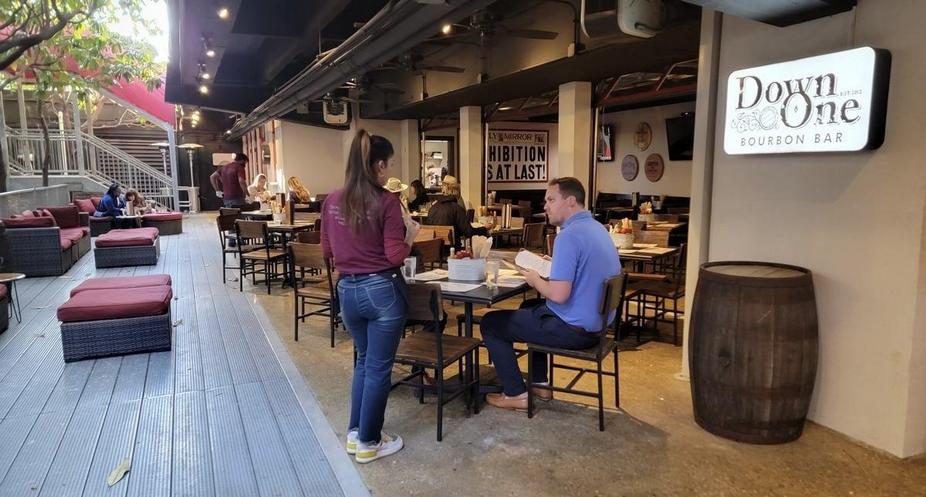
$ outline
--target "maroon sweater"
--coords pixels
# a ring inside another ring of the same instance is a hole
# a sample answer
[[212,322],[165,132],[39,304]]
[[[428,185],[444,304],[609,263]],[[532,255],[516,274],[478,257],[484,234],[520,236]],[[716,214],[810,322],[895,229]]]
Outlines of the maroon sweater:
[[401,206],[398,199],[384,190],[379,195],[379,205],[374,207],[369,223],[354,233],[340,214],[340,207],[344,189],[340,189],[327,196],[322,207],[322,222],[321,235],[323,252],[326,257],[333,257],[338,270],[341,274],[365,274],[374,273],[401,266],[404,259],[410,254],[410,247],[404,243],[406,231],[402,216]]

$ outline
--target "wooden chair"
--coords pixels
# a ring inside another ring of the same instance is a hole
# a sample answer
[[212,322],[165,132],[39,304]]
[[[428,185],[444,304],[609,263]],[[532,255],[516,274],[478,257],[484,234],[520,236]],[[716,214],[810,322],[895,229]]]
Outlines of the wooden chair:
[[244,242],[244,240],[238,240],[235,230],[235,222],[240,216],[236,213],[231,214],[220,214],[216,219],[220,243],[222,248],[223,258],[223,284],[226,280],[226,273],[227,269],[239,269],[239,266],[229,266],[227,263],[227,255],[231,254],[236,258],[240,249],[236,246],[230,246],[230,242],[234,241],[236,245]]
[[544,239],[545,223],[528,223],[523,225],[522,238],[522,248],[529,249],[543,249],[545,241]]
[[424,226],[423,225],[416,235],[414,242],[424,241],[431,240],[435,239],[435,232],[434,230]]
[[237,208],[229,208],[221,207],[223,208],[219,208],[219,215],[239,215],[241,211],[241,209]]
[[454,246],[456,239],[455,240],[454,228],[453,226],[433,225],[429,225],[427,229],[433,230],[434,234],[434,238],[441,239],[445,246]]
[[544,254],[551,257],[553,256],[553,250],[556,236],[556,232],[545,235]]
[[634,230],[634,242],[639,243],[656,244],[657,247],[668,247],[669,232],[663,231],[642,230],[638,231]]
[[[252,277],[252,284],[257,285],[256,274],[264,274],[268,296],[271,292],[271,280],[279,276],[275,269],[278,263],[285,263],[286,255],[282,250],[271,249],[271,241],[267,229],[267,221],[248,221],[239,219],[234,222],[238,241],[247,240],[258,242],[259,249],[252,246],[246,246],[242,243],[238,243],[239,262],[239,290],[243,292],[243,280],[249,273]],[[258,265],[262,266],[262,269],[258,269]]]
[[[419,400],[423,403],[423,391],[426,389],[435,391],[437,395],[437,442],[442,440],[443,406],[462,394],[466,396],[467,411],[474,409],[478,414],[479,360],[479,339],[441,334],[439,331],[431,332],[418,331],[403,338],[399,345],[395,362],[413,367],[412,373],[393,385],[404,384],[411,385],[419,389]],[[408,307],[406,319],[417,323],[426,322],[433,323],[433,330],[439,330],[442,311],[441,291],[438,284],[417,283],[408,285]],[[474,366],[468,370],[462,367],[459,376],[464,384],[449,395],[445,392],[444,377],[444,369],[465,359],[468,365]],[[425,385],[422,377],[423,370],[433,369],[435,382],[433,386]]]
[[300,243],[315,244],[321,244],[321,231],[303,231],[296,234],[296,241]]
[[[337,309],[337,300],[331,268],[330,260],[324,257],[321,245],[306,243],[293,242],[288,245],[292,262],[290,266],[290,280],[294,289],[294,340],[298,342],[300,321],[305,323],[305,318],[313,316],[324,316],[329,318],[330,338],[330,347],[335,347],[335,331],[339,321]],[[303,275],[297,279],[297,269],[313,269],[318,274],[312,276],[308,279]],[[306,313],[306,306],[317,308]]]
[[522,217],[513,217],[511,218],[511,222],[510,224],[511,228],[521,228],[525,225],[524,218]]
[[[601,320],[599,343],[592,347],[582,350],[565,349],[528,343],[528,353],[543,353],[549,355],[549,385],[531,382],[528,390],[528,418],[534,417],[534,388],[597,398],[598,402],[599,431],[604,431],[603,375],[614,377],[615,406],[620,409],[618,356],[616,339],[608,334],[609,323],[608,317],[614,314],[614,329],[619,330],[623,322],[624,295],[626,288],[626,275],[622,273],[609,279],[605,284],[605,290],[599,313]],[[585,374],[597,374],[597,392],[592,392],[578,389],[573,387]],[[564,387],[555,387],[553,382],[555,377],[554,373],[556,368],[574,371],[577,375]],[[555,363],[556,356],[596,363],[595,369]],[[602,366],[608,355],[613,353],[614,373],[605,371]],[[528,378],[533,380],[532,361],[528,361]],[[620,333],[616,331],[615,337]]]
[[441,265],[442,261],[441,254],[441,250],[443,245],[443,241],[439,239],[432,239],[414,242],[411,253],[419,257],[419,267],[424,268],[426,263],[429,269],[433,269],[435,265]]
[[[671,265],[666,268],[663,274],[631,274],[628,288],[636,292],[637,314],[636,318],[644,328],[647,320],[652,320],[656,329],[660,322],[673,324],[673,344],[679,347],[679,316],[685,316],[678,310],[678,303],[685,295],[685,287],[687,244],[682,244]],[[637,327],[637,340],[640,341],[640,328]],[[646,317],[646,311],[652,311],[652,317]],[[669,301],[673,302],[670,310],[666,305]],[[670,311],[673,318],[667,317]]]

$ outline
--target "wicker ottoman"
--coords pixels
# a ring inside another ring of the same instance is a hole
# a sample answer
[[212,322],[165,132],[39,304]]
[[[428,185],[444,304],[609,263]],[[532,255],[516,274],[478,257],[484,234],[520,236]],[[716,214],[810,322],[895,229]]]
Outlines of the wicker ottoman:
[[71,297],[83,291],[90,290],[121,289],[125,290],[137,288],[165,286],[170,287],[172,286],[171,276],[167,274],[156,274],[152,275],[117,277],[91,278],[86,280],[69,292]]
[[182,213],[178,212],[169,212],[167,213],[159,213],[147,214],[142,217],[142,226],[157,228],[161,235],[173,235],[182,233]]
[[132,266],[157,264],[159,253],[159,233],[157,228],[137,228],[135,229],[115,229],[96,238],[94,254],[97,268]]
[[133,288],[128,292],[125,288],[109,289],[93,289],[81,291],[74,295],[58,309],[57,314],[60,321],[64,362],[118,355],[163,351],[171,349],[171,308],[172,291],[170,286]]

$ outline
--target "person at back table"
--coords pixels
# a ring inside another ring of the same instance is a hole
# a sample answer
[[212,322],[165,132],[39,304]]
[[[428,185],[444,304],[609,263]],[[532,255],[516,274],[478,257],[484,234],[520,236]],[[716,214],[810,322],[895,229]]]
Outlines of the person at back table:
[[296,203],[307,203],[311,201],[311,194],[298,177],[292,176],[287,181],[289,201]]
[[268,181],[266,175],[262,173],[256,175],[253,182],[248,186],[247,193],[251,200],[255,202],[267,202],[271,200],[273,196],[266,188]]
[[134,190],[128,190],[125,194],[125,214],[129,216],[143,215],[148,213],[152,210],[143,196]]
[[115,228],[129,228],[133,227],[133,223],[120,218],[124,215],[124,210],[126,205],[122,197],[122,188],[116,183],[112,183],[100,201],[98,208],[94,213],[94,217],[113,217]]
[[417,212],[421,209],[426,209],[431,204],[427,194],[427,191],[421,181],[416,179],[410,183],[410,200],[408,206],[409,211],[413,212]]
[[454,245],[457,250],[463,246],[462,239],[471,237],[475,235],[486,235],[487,231],[484,227],[478,228],[473,228],[471,224],[467,219],[467,215],[465,209],[459,204],[454,196],[450,195],[444,195],[437,200],[430,208],[424,224],[430,225],[453,226],[455,236]]
[[[550,181],[545,196],[545,211],[551,224],[561,228],[556,238],[551,272],[548,281],[532,270],[520,268],[526,282],[544,298],[527,300],[518,310],[495,311],[485,314],[481,323],[483,338],[504,389],[501,394],[487,394],[487,404],[506,409],[526,410],[528,406],[527,391],[514,353],[513,343],[522,342],[578,350],[589,348],[599,343],[600,323],[599,309],[603,296],[605,282],[621,272],[620,260],[607,231],[585,208],[585,189],[576,178],[564,177]],[[535,383],[547,383],[547,354],[533,354],[531,358]],[[536,394],[542,400],[548,400],[553,395],[547,390],[537,390]]]
[[243,153],[237,153],[234,161],[224,165],[213,173],[210,177],[210,182],[215,190],[217,196],[223,199],[223,206],[227,208],[242,206],[247,203],[246,197],[248,190],[248,184],[246,178],[246,168],[249,161],[247,155]]

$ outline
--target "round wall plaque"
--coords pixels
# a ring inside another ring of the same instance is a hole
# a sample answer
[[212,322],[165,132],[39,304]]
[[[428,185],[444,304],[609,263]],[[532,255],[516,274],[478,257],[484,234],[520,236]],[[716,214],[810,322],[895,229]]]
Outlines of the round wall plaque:
[[648,149],[652,142],[652,130],[649,124],[645,122],[639,124],[634,136],[634,141],[640,151],[644,151]]
[[648,156],[644,165],[644,171],[647,178],[652,182],[658,182],[662,177],[664,173],[664,161],[660,154],[654,153]]
[[622,177],[627,181],[633,181],[638,176],[639,168],[639,164],[637,159],[634,155],[628,154],[622,159],[621,168]]

